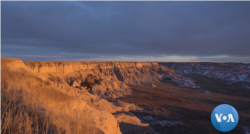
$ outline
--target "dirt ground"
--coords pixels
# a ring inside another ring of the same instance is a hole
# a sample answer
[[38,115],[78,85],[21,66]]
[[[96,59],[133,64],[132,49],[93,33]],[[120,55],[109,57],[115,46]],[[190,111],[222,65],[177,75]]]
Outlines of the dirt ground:
[[[166,82],[161,82],[153,83],[157,87],[153,87],[138,85],[128,85],[132,88],[133,92],[131,95],[118,99],[126,102],[133,103],[138,106],[144,109],[143,111],[133,111],[132,113],[143,121],[149,123],[152,128],[156,131],[162,134],[196,134],[200,133],[209,134],[216,134],[221,133],[213,127],[210,120],[211,114],[215,107],[221,104],[229,104],[236,108],[239,114],[239,121],[237,127],[233,130],[227,133],[233,134],[240,133],[238,134],[246,133],[244,128],[249,128],[250,124],[250,96],[247,98],[245,95],[241,97],[232,94],[232,95],[220,93],[209,92],[205,92],[194,89],[183,88],[173,83],[165,81]],[[216,88],[220,87],[220,91],[226,90],[230,85],[225,85],[222,87],[216,85],[216,79],[208,81],[210,82],[210,87]],[[159,122],[178,122],[174,125],[161,125]],[[205,82],[201,82],[198,84],[206,84],[204,79]]]

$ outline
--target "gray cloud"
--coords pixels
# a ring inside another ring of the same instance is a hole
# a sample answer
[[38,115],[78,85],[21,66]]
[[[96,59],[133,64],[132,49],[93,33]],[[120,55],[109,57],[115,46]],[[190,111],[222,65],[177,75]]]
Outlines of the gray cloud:
[[[44,1],[36,2],[8,2],[4,1],[1,5],[2,12],[1,16],[2,40],[2,54],[23,55],[42,55],[63,57],[68,60],[73,59],[81,59],[111,57],[146,57],[160,57],[177,55],[184,57],[193,56],[200,57],[224,55],[231,57],[242,57],[245,62],[246,57],[250,57],[250,2],[170,2],[168,1],[162,2],[72,2],[60,1],[54,2],[48,2]],[[52,60],[48,57],[42,57],[36,60]],[[234,60],[239,62],[241,58],[232,58]],[[30,60],[29,56],[22,59]],[[199,59],[204,61],[204,58]]]

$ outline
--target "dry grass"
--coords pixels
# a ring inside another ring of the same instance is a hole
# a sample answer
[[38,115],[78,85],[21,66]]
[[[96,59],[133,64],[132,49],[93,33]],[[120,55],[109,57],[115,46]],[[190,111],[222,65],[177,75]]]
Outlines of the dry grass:
[[[80,111],[70,112],[70,108],[66,106],[64,107],[59,105],[75,102],[73,98],[54,89],[40,79],[33,76],[27,72],[10,71],[7,67],[3,66],[1,68],[1,121],[1,133],[6,134],[48,134],[52,133],[61,134],[86,134],[101,133],[96,129],[95,129],[89,124],[93,123],[86,120],[86,115],[81,114]],[[69,115],[64,111],[68,111]]]
[[46,133],[53,132],[53,129],[56,130],[56,127],[52,124],[51,120],[42,113],[38,108],[25,105],[24,95],[23,91],[12,90],[8,90],[4,89],[1,93],[2,93],[1,108],[1,126],[1,133],[5,134],[16,133],[21,133],[25,134],[34,133]]
[[5,65],[14,61],[23,61],[21,59],[9,58],[1,58],[1,65]]

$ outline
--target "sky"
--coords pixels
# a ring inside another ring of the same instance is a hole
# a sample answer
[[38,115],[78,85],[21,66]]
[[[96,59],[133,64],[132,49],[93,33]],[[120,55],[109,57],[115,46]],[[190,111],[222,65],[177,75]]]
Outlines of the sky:
[[141,61],[182,62],[200,61],[227,62],[250,62],[250,1],[232,2],[234,1],[212,1],[208,2],[202,1],[196,1],[192,2],[186,1],[182,2],[178,1],[173,2],[169,1],[148,2],[144,1],[139,2],[131,1],[101,1],[97,2],[83,1],[28,1],[24,2],[16,1],[1,1],[1,58],[20,58],[26,61]]

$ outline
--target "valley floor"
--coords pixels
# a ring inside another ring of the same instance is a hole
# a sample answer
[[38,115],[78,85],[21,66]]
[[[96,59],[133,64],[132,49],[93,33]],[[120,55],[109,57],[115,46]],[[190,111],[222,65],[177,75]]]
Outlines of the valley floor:
[[[244,132],[244,128],[249,128],[250,124],[250,98],[238,97],[231,95],[222,94],[216,93],[204,93],[194,89],[182,88],[176,85],[168,83],[159,82],[153,83],[157,87],[153,87],[138,85],[129,85],[133,89],[133,94],[127,96],[119,99],[120,100],[137,105],[145,109],[144,111],[134,112],[132,113],[146,123],[147,121],[153,129],[160,133],[165,134],[165,133],[172,134],[183,134],[181,133],[190,134],[196,134],[198,133],[211,134],[221,133],[213,127],[210,120],[211,113],[216,106],[222,104],[229,104],[235,107],[239,114],[239,122],[237,127],[233,130],[229,132],[233,134],[237,133],[241,134],[247,132]],[[133,129],[130,131],[124,131],[125,134],[133,133]],[[122,127],[131,127],[121,124],[121,131],[123,130]],[[135,134],[140,132],[134,132]]]

